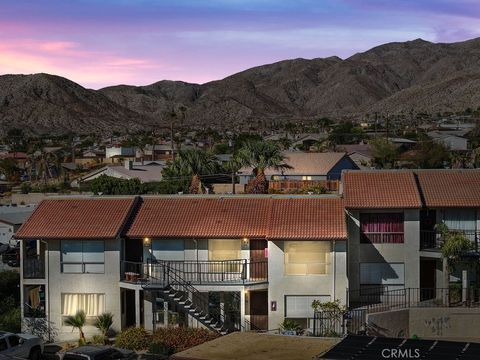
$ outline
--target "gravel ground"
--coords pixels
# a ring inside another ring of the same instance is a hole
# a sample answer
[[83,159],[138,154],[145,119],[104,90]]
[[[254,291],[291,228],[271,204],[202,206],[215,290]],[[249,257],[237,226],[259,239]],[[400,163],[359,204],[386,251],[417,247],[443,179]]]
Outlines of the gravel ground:
[[338,342],[341,339],[294,336],[287,336],[239,332],[237,332],[216,339],[185,351],[175,354],[171,359],[178,360],[222,360],[226,359],[233,360],[297,360],[311,359],[315,356],[326,351]]

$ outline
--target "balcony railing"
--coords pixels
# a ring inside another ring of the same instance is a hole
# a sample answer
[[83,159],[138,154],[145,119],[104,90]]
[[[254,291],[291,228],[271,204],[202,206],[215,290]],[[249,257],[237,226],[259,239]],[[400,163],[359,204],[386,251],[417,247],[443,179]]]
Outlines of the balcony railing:
[[123,281],[138,283],[159,284],[164,282],[166,270],[172,270],[181,275],[184,280],[194,284],[231,283],[253,283],[264,282],[268,280],[268,264],[266,260],[256,260],[240,259],[238,260],[202,261],[149,261],[145,263],[122,261],[121,268],[121,277]]
[[39,256],[29,257],[23,259],[23,277],[27,279],[41,279],[45,278],[45,263],[44,259]]
[[[440,249],[442,245],[443,241],[441,233],[435,230],[420,230],[420,250],[429,249]],[[450,232],[463,234],[474,243],[477,248],[480,237],[480,231],[470,230],[450,230]]]

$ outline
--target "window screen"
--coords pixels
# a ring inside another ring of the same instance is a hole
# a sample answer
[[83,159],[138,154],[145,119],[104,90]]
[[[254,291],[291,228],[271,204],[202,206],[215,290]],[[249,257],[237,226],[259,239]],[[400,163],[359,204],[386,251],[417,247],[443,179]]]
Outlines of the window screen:
[[311,305],[314,300],[318,300],[321,302],[326,302],[330,301],[330,295],[310,295],[306,296],[302,295],[286,295],[285,298],[285,317],[290,318],[308,318],[313,317],[313,310]]
[[403,285],[405,281],[404,280],[404,263],[360,263],[360,281],[361,285]]

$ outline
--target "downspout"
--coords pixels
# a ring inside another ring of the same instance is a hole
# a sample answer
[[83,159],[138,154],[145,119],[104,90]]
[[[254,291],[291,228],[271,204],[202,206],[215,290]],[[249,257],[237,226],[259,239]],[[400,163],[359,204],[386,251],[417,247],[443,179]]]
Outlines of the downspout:
[[337,300],[336,299],[336,252],[335,248],[336,242],[337,241],[333,240],[333,301]]

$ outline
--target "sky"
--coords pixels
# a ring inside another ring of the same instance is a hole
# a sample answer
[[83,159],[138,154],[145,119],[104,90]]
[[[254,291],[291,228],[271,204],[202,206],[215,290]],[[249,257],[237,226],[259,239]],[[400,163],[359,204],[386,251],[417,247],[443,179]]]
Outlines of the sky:
[[337,56],[345,58],[383,43],[412,40],[419,38],[434,42],[454,42],[480,37],[480,0],[57,0],[0,0],[0,74],[27,74],[43,72],[64,76],[86,87],[95,89],[118,84],[145,85],[164,79],[201,83],[219,79],[251,67],[287,59]]

